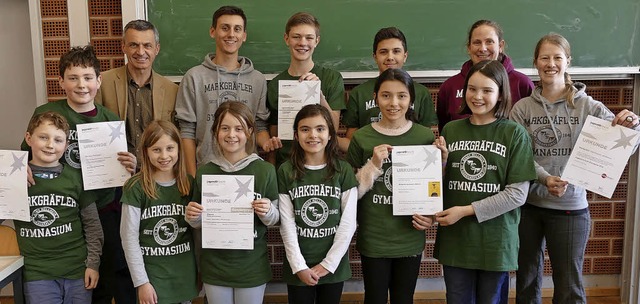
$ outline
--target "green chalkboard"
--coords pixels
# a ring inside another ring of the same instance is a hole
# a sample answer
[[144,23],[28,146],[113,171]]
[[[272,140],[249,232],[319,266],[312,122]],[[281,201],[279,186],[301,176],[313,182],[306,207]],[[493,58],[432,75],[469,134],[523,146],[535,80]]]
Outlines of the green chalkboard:
[[572,45],[573,66],[588,67],[617,67],[640,66],[640,0],[375,0],[242,0],[228,1],[194,0],[148,0],[148,18],[160,29],[161,49],[155,63],[155,69],[165,75],[182,75],[190,68],[202,62],[204,55],[215,50],[214,41],[208,36],[213,12],[221,5],[236,5],[244,9],[248,19],[247,30],[248,36],[239,53],[252,59],[256,68],[264,73],[277,73],[288,67],[289,57],[283,38],[285,21],[295,12],[306,11],[315,15],[321,23],[321,42],[314,54],[314,60],[320,64],[342,71],[377,71],[372,55],[372,39],[379,27],[398,26],[407,36],[409,56],[405,70],[457,70],[467,58],[465,44],[468,27],[478,19],[493,19],[503,27],[507,44],[506,51],[518,68],[530,68],[535,44],[540,37],[550,31],[565,35]]

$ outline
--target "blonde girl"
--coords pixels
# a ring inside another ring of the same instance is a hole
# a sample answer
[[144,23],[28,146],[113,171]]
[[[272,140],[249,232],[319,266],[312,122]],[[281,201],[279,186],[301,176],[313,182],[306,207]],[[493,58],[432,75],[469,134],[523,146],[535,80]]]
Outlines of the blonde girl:
[[197,228],[201,226],[203,208],[201,204],[203,175],[254,175],[254,192],[255,198],[252,204],[254,211],[254,250],[203,249],[200,258],[200,269],[205,292],[209,303],[230,303],[245,304],[262,303],[267,282],[271,279],[271,271],[267,251],[266,236],[267,226],[275,225],[279,220],[276,174],[273,165],[263,160],[255,152],[255,123],[254,116],[249,108],[241,102],[231,101],[221,104],[215,112],[212,130],[214,155],[212,161],[203,165],[197,169],[192,198],[187,208],[186,218],[190,225]]
[[191,229],[184,219],[185,209],[190,197],[192,179],[186,172],[179,132],[173,124],[166,121],[157,120],[150,123],[143,132],[140,143],[142,164],[140,172],[129,179],[123,188],[122,203],[122,217],[120,231],[124,252],[138,296],[139,303],[190,303],[191,299],[197,296],[196,283],[196,268],[193,239]]

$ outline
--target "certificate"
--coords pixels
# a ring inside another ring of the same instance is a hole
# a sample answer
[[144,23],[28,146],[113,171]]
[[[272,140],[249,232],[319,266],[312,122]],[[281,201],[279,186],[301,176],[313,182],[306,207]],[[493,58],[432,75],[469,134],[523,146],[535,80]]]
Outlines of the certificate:
[[27,185],[27,170],[28,152],[24,151],[18,151],[0,150],[0,219],[11,219],[25,221],[30,221]]
[[427,215],[431,215],[443,210],[442,185],[442,169],[441,152],[435,145],[424,145],[420,146],[394,146],[392,150],[392,191],[393,215],[411,215],[416,214]]
[[639,132],[619,125],[611,126],[611,122],[592,116],[588,116],[580,134],[574,146],[561,178],[575,185],[580,186],[605,197],[611,198],[629,158],[634,151],[639,138]]
[[204,209],[202,216],[202,248],[217,249],[239,249],[252,250],[254,243],[254,211],[251,204],[254,199],[254,177],[250,175],[202,175],[202,205]]
[[125,132],[125,126],[123,121],[113,121],[109,122],[103,122],[83,124],[77,124],[77,132],[83,182],[84,190],[98,189],[122,186],[131,175],[121,163],[117,159],[117,152],[127,151],[127,146]]
[[321,85],[321,81],[303,81],[301,82],[297,80],[280,80],[278,83],[279,87],[278,104],[278,137],[282,140],[294,140],[293,126],[296,115],[300,109],[306,105],[320,103]]

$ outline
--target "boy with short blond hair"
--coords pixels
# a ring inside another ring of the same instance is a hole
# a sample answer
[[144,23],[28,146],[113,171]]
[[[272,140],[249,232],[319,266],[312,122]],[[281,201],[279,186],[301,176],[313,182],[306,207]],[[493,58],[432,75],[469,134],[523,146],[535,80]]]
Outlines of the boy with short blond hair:
[[[285,26],[284,40],[290,52],[290,64],[287,70],[283,71],[270,81],[268,85],[267,102],[270,112],[269,124],[272,137],[278,135],[278,106],[279,80],[317,80],[321,81],[321,102],[324,106],[328,106],[331,113],[334,126],[338,129],[339,123],[340,111],[346,108],[345,103],[345,93],[343,79],[339,72],[329,68],[318,65],[313,60],[313,54],[320,41],[320,25],[318,19],[310,13],[298,12],[290,17]],[[276,167],[289,159],[292,140],[279,140],[280,144],[270,148],[276,148]],[[340,150],[346,151],[349,142],[344,142],[342,138],[338,138]]]
[[[59,82],[66,95],[66,99],[46,103],[36,108],[34,112],[34,116],[41,113],[50,111],[58,113],[66,119],[69,125],[68,144],[60,160],[73,168],[81,170],[80,158],[76,128],[78,124],[121,120],[118,116],[101,105],[95,104],[94,99],[101,84],[100,64],[91,46],[79,46],[72,48],[61,57],[59,65]],[[117,188],[107,188],[91,191],[96,193],[96,203],[105,237],[101,267],[101,277],[100,284],[95,294],[100,295],[102,290],[118,291],[123,290],[131,290],[121,299],[116,298],[116,303],[135,303],[136,295],[125,261],[119,234],[120,218],[120,208],[119,197],[116,193]],[[129,172],[134,173],[136,166],[136,159],[134,155],[126,151],[117,152],[119,161]],[[22,145],[22,150],[30,150],[25,140]],[[110,303],[113,296],[109,295],[103,303]]]
[[81,171],[59,162],[65,151],[69,132],[69,126],[63,115],[49,111],[34,116],[29,123],[24,140],[31,149],[32,160],[28,161],[33,177],[37,182],[28,189],[31,218],[30,222],[14,221],[16,228],[21,255],[25,256],[24,277],[24,290],[27,303],[45,303],[54,300],[61,303],[89,303],[91,299],[92,289],[96,287],[99,276],[98,271],[103,240],[103,235],[95,202],[95,193],[83,191]]

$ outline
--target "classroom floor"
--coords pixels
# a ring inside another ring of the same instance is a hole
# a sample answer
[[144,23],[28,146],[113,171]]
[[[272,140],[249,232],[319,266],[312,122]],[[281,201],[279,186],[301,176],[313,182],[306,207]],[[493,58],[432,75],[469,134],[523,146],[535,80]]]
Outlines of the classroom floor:
[[[587,297],[587,304],[620,304],[621,302],[619,297]],[[446,300],[416,300],[413,304],[446,304]],[[13,298],[9,297],[0,297],[0,304],[14,304]],[[343,302],[340,304],[361,304],[364,302],[358,301],[351,301],[347,302]],[[542,304],[551,304],[551,298],[543,298]],[[194,299],[193,304],[203,304],[202,298],[199,298],[195,300]],[[265,302],[265,304],[284,304],[287,302]],[[515,299],[510,299],[510,304],[515,303]]]

